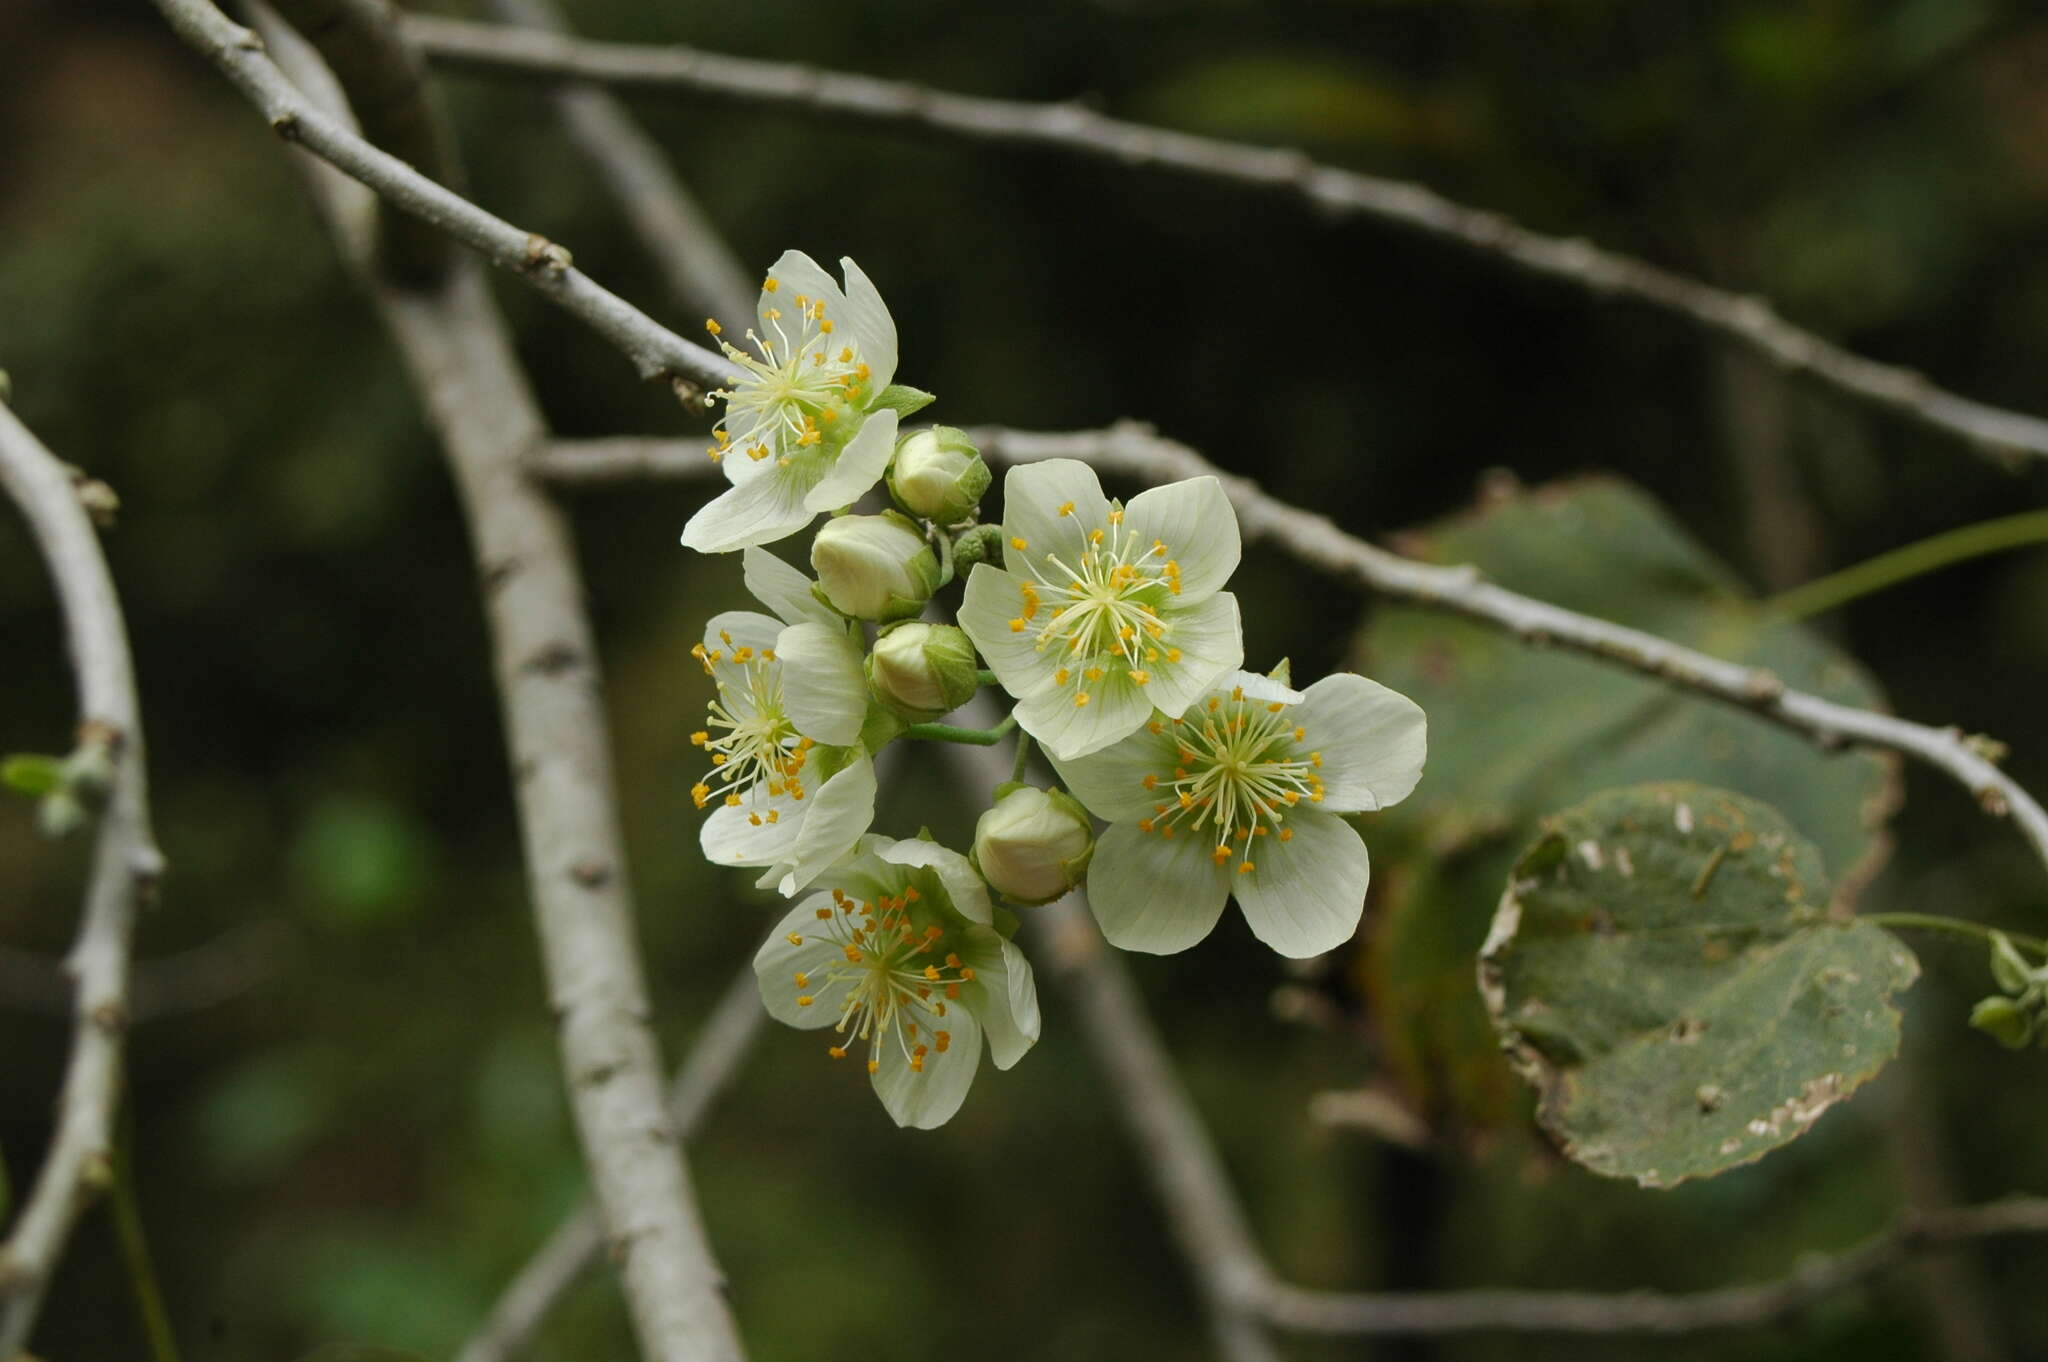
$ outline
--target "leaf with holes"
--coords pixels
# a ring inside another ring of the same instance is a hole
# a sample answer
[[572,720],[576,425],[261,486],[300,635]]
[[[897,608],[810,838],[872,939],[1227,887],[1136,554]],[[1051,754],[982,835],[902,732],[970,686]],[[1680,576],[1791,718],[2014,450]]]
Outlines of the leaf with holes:
[[1803,1134],[1826,1110],[1875,1074],[1899,1049],[1899,1012],[1890,999],[1917,978],[1917,962],[1900,941],[1878,927],[1832,913],[1820,853],[1767,804],[1702,785],[1665,782],[1606,792],[1552,819],[1514,868],[1480,961],[1480,989],[1509,1055],[1539,1093],[1538,1120],[1571,1158],[1596,1172],[1662,1188],[1752,1161]]

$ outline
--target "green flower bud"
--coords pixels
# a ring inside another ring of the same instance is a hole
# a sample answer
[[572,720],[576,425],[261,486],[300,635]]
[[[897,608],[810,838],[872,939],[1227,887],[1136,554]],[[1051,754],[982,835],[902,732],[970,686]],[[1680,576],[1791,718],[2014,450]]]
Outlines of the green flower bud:
[[882,632],[865,664],[870,690],[876,699],[898,715],[916,722],[936,719],[965,703],[979,688],[976,651],[964,631],[952,626],[906,621]]
[[974,526],[954,538],[953,551],[956,577],[964,579],[975,564],[987,561],[1001,567],[1003,538],[1001,526],[985,524]]
[[897,505],[910,515],[945,525],[968,519],[974,514],[991,481],[990,471],[963,430],[947,426],[936,426],[911,433],[899,441],[886,476],[888,488]]
[[997,803],[977,820],[971,859],[990,886],[1017,903],[1030,905],[1048,902],[1072,890],[1082,880],[1095,846],[1092,822],[1084,807],[1064,792],[1010,783],[997,789]]
[[875,516],[849,515],[829,520],[815,535],[810,558],[825,600],[842,615],[885,623],[917,614],[939,584],[938,560],[914,524],[899,514],[888,512]]
[[1972,1027],[1988,1034],[2010,1049],[2022,1049],[2034,1035],[2035,1022],[2024,1007],[2009,998],[1995,995],[1983,999],[1974,1006],[1969,1021]]
[[1990,934],[1991,944],[1990,969],[1999,987],[2008,993],[2017,995],[2023,992],[2032,981],[2033,972],[2026,960],[2003,932],[1994,931]]

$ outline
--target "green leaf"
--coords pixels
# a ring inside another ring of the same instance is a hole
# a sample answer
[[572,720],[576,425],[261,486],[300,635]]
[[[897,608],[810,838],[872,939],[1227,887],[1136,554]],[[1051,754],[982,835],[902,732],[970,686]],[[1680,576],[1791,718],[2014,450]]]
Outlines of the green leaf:
[[[1767,796],[1821,848],[1845,899],[1881,867],[1887,847],[1881,829],[1896,799],[1896,760],[1867,750],[1821,756],[1808,741],[1757,717],[1587,657],[1528,646],[1506,634],[1432,610],[1378,609],[1359,649],[1358,669],[1416,699],[1430,714],[1431,753],[1426,777],[1409,801],[1369,821],[1376,876],[1359,981],[1390,1077],[1414,1110],[1444,1129],[1480,1135],[1519,1127],[1524,1100],[1472,985],[1472,965],[1516,852],[1536,836],[1542,816],[1605,789],[1645,780],[1688,779]],[[1788,684],[1848,704],[1883,707],[1882,695],[1854,661],[1802,626],[1765,621],[1737,576],[1691,540],[1653,498],[1627,483],[1605,478],[1572,481],[1491,499],[1481,508],[1400,537],[1401,549],[1434,562],[1474,564],[1500,585],[1771,671]]]
[[2026,1009],[2009,997],[1994,995],[1980,1000],[1973,1008],[1968,1022],[1971,1026],[1993,1037],[2007,1048],[2017,1050],[2025,1047],[2034,1036],[2035,1020]]
[[25,796],[40,798],[58,789],[64,783],[64,763],[62,758],[37,754],[19,754],[0,759],[0,784]]
[[878,395],[869,410],[889,409],[895,411],[900,418],[907,418],[921,410],[936,400],[933,394],[903,384],[891,384]]
[[1998,986],[2010,994],[2020,994],[2032,983],[2033,971],[2005,933],[1994,931],[1990,935],[1990,969]]
[[1538,1120],[1572,1159],[1597,1172],[1663,1188],[1754,1160],[1803,1134],[1822,1113],[1875,1074],[1898,1050],[1900,1016],[1890,999],[1917,978],[1918,964],[1904,945],[1884,929],[1827,911],[1829,890],[1820,853],[1770,805],[1691,783],[1657,783],[1608,792],[1553,818],[1516,864],[1480,961],[1481,990],[1507,1053],[1539,1093]]

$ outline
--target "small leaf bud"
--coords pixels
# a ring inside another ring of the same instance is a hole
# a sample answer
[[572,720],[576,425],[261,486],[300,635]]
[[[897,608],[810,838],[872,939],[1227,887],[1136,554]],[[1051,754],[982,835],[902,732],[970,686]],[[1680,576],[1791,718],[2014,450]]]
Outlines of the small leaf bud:
[[965,578],[976,563],[989,562],[1000,566],[1002,562],[1003,535],[1000,525],[983,524],[975,526],[959,534],[954,540],[953,551],[956,576]]

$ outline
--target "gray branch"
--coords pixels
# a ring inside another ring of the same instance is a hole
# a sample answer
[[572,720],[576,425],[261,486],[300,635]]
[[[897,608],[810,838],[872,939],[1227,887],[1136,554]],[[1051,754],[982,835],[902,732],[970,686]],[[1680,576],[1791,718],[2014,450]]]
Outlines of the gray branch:
[[1943,434],[1955,437],[2006,465],[2048,456],[2048,420],[1950,393],[1916,371],[1867,359],[1786,321],[1762,298],[1741,295],[1587,242],[1539,234],[1502,215],[1456,203],[1423,186],[1319,165],[1297,150],[1252,147],[1113,119],[1077,103],[1041,104],[975,97],[800,65],[738,58],[681,47],[604,43],[555,34],[419,16],[406,25],[435,64],[480,75],[547,82],[588,81],[646,93],[682,95],[978,143],[1044,148],[1136,168],[1154,168],[1289,197],[1325,215],[1372,220],[1452,244],[1597,297],[1640,303],[1751,349],[1776,365]]
[[[597,1210],[586,1200],[573,1209],[506,1288],[482,1324],[456,1356],[456,1362],[509,1362],[527,1351],[540,1328],[559,1301],[601,1255],[605,1242]],[[691,1141],[758,1036],[766,1015],[751,962],[742,967],[697,1035],[673,1083],[668,1110],[678,1139]]]
[[[639,125],[616,97],[596,85],[578,84],[559,87],[553,96],[570,140],[615,199],[636,236],[661,273],[669,292],[684,306],[719,319],[738,333],[750,322],[755,304],[756,281],[735,257],[695,196],[675,173],[658,143]],[[562,31],[565,23],[552,0],[493,0],[493,9],[507,22],[549,31]]]
[[624,353],[644,378],[678,381],[699,387],[718,385],[737,377],[738,371],[724,358],[675,334],[571,266],[569,252],[538,234],[526,232],[493,215],[360,137],[343,121],[320,109],[276,67],[256,33],[233,22],[208,0],[152,0],[182,38],[224,74],[269,121],[273,129],[374,190],[385,203],[436,228],[527,283],[585,323]]
[[[1465,616],[1508,632],[1527,644],[1568,649],[1746,709],[1802,734],[1829,751],[1851,743],[1901,752],[1940,770],[1968,790],[1988,815],[2011,818],[2043,864],[2048,867],[2048,812],[1984,753],[1996,746],[1952,728],[1938,728],[1835,702],[1789,688],[1774,674],[1683,647],[1653,635],[1536,600],[1485,581],[1472,567],[1429,565],[1380,549],[1342,530],[1328,518],[1287,504],[1140,423],[1124,422],[1102,430],[1051,434],[982,427],[969,432],[991,462],[1014,464],[1053,458],[1080,458],[1107,472],[1154,484],[1204,475],[1218,476],[1234,505],[1246,542],[1264,540],[1309,565],[1379,595]],[[710,480],[716,472],[698,442],[647,437],[557,442],[537,457],[542,475],[567,487],[646,479]]]
[[[743,1354],[663,1096],[662,1071],[637,946],[595,647],[568,525],[557,506],[527,472],[526,461],[549,437],[483,273],[469,260],[457,261],[442,285],[428,291],[401,288],[376,271],[342,182],[321,175],[313,180],[323,214],[395,342],[450,463],[469,524],[492,644],[534,912],[568,1092],[604,1229],[643,1351],[652,1362],[733,1362]],[[284,106],[321,121],[341,146],[362,145],[340,118],[322,112],[263,57],[257,84],[277,87]],[[160,0],[186,36],[237,29],[209,7],[187,0]],[[279,28],[279,49],[298,51]],[[243,59],[225,58],[232,75]]]
[[120,1100],[132,941],[139,908],[151,898],[164,866],[150,830],[143,737],[130,652],[117,594],[96,534],[69,471],[0,403],[0,486],[21,511],[49,570],[65,624],[80,710],[78,749],[104,757],[113,771],[96,832],[82,921],[64,966],[74,981],[72,1048],[58,1101],[55,1132],[32,1189],[0,1252],[0,1359],[24,1352],[46,1287],[78,1218],[111,1177],[112,1128]]

